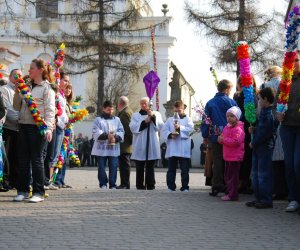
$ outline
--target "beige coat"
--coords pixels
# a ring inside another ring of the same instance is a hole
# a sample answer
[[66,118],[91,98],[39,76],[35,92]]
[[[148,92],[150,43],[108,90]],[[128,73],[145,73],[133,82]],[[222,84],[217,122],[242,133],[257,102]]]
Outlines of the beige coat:
[[[55,124],[55,93],[51,87],[48,81],[42,81],[41,84],[37,85],[31,90],[31,94],[34,99],[42,118],[47,125],[49,130],[53,131]],[[16,92],[13,101],[13,105],[14,109],[19,111],[19,124],[35,124],[34,120],[26,103],[21,94]]]

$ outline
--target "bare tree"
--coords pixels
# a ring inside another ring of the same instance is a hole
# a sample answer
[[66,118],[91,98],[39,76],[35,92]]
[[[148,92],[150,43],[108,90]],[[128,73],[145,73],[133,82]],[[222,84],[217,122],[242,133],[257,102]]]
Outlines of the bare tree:
[[282,32],[284,13],[278,13],[272,10],[270,14],[264,14],[260,12],[256,0],[209,0],[209,7],[207,11],[200,11],[195,8],[186,0],[185,9],[188,21],[194,23],[199,26],[200,31],[205,34],[208,40],[216,52],[215,55],[216,63],[220,66],[225,66],[227,70],[236,70],[237,77],[239,74],[239,70],[234,47],[234,43],[238,41],[247,41],[251,49],[251,60],[252,64],[256,70],[271,64],[279,64],[283,54],[284,40],[284,32]]
[[[105,95],[105,88],[110,85],[105,77],[108,71],[113,70],[115,72],[122,71],[131,78],[137,78],[145,70],[146,66],[140,60],[144,53],[145,45],[149,40],[149,31],[150,27],[140,22],[141,18],[141,11],[149,7],[146,0],[78,0],[68,1],[72,6],[69,12],[59,12],[57,7],[58,1],[46,0],[36,0],[36,1],[24,0],[28,4],[33,4],[40,15],[46,15],[50,17],[59,17],[72,24],[71,30],[60,30],[55,34],[47,36],[34,36],[27,33],[21,32],[21,37],[30,39],[34,39],[37,43],[41,43],[56,48],[63,42],[67,45],[66,64],[70,70],[70,74],[83,74],[89,72],[96,72],[97,78],[97,99],[96,104],[97,110],[97,114],[101,114],[101,108]],[[170,19],[166,18],[161,23],[154,23],[154,26],[162,27]],[[139,36],[139,40],[135,39]]]

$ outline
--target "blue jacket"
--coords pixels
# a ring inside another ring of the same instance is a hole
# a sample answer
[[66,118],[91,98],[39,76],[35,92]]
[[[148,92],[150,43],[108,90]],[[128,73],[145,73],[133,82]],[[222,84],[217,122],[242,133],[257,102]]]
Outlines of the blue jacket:
[[273,148],[274,146],[274,136],[276,133],[277,125],[278,125],[276,120],[274,120],[272,112],[272,107],[267,107],[269,108],[265,108],[261,109],[261,110],[257,125],[254,131],[253,138],[252,142],[253,148],[266,147]]
[[237,103],[233,100],[223,93],[218,92],[212,99],[208,101],[205,107],[205,114],[211,119],[212,123],[211,125],[207,124],[204,120],[201,125],[201,130],[203,138],[209,138],[211,142],[216,143],[218,135],[220,135],[223,129],[227,124],[226,118],[226,114],[227,110],[233,106],[237,106]]

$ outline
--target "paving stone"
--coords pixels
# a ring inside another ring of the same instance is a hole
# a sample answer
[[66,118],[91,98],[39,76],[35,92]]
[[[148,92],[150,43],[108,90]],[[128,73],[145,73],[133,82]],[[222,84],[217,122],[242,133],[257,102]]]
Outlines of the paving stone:
[[[131,190],[99,190],[96,168],[81,168],[68,170],[66,180],[73,188],[54,191],[48,191],[50,197],[40,204],[16,203],[11,201],[17,191],[10,191],[6,193],[0,193],[0,249],[101,249],[230,249],[297,249],[300,244],[300,216],[296,214],[289,214],[283,211],[288,202],[276,201],[273,209],[261,210],[246,207],[244,203],[254,197],[242,194],[238,202],[224,202],[218,197],[210,197],[204,183],[203,171],[196,169],[191,169],[190,180],[190,192],[186,193],[177,192],[168,192],[165,184],[166,174],[165,169],[156,169],[156,189],[152,191],[143,191],[134,189],[135,177],[135,171],[131,175]],[[180,188],[180,176],[178,172],[176,185]]]

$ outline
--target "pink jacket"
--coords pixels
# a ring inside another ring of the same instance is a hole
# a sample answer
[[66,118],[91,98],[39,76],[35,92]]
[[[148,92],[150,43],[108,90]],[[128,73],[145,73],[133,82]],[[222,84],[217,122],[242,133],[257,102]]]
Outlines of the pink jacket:
[[244,127],[244,123],[240,121],[239,121],[236,126],[232,127],[231,125],[227,124],[222,133],[223,139],[223,143],[222,141],[223,147],[223,157],[225,161],[242,161],[244,156],[244,142],[245,138]]

